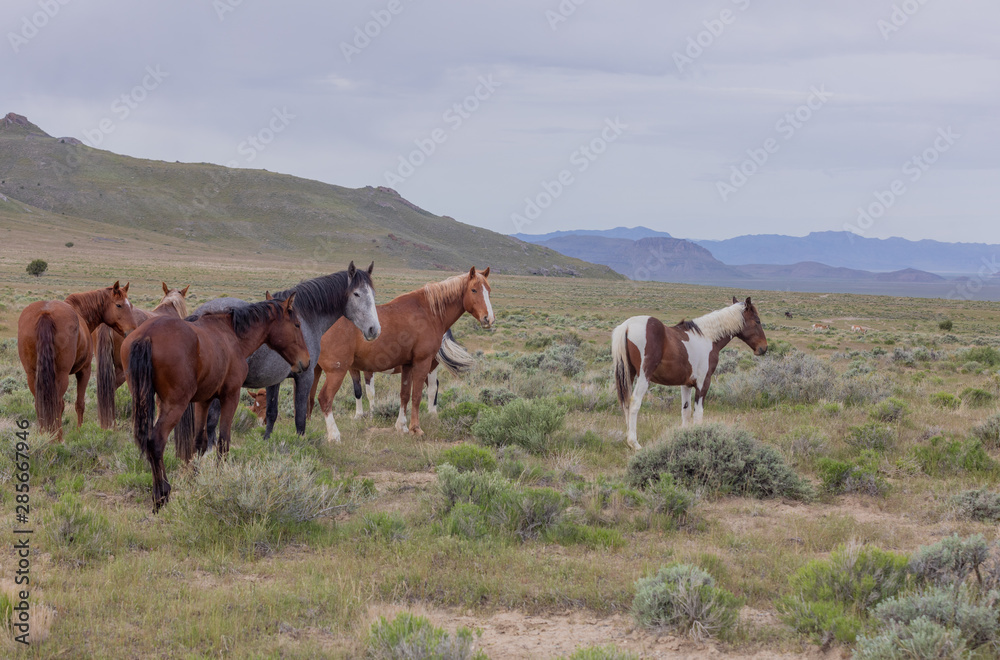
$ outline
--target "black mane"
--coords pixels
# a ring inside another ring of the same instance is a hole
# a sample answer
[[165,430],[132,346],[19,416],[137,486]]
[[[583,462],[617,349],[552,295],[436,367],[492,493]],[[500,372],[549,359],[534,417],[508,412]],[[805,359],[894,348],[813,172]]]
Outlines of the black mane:
[[675,326],[682,330],[695,332],[700,335],[703,334],[700,328],[694,321],[683,320]]
[[365,284],[375,290],[370,276],[365,269],[357,269],[352,283],[346,270],[303,281],[289,289],[272,294],[275,300],[283,300],[295,292],[294,307],[300,316],[311,317],[334,315],[343,315],[348,295],[356,289]]
[[195,313],[187,317],[186,321],[192,322],[204,317],[219,315],[231,315],[233,328],[236,335],[241,338],[249,331],[257,326],[270,321],[280,316],[282,306],[280,301],[274,300],[267,300],[239,307],[231,308],[216,312]]

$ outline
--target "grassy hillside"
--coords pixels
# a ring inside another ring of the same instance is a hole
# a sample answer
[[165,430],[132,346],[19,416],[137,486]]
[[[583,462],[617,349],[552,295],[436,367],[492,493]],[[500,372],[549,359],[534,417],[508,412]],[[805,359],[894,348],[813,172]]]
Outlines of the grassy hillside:
[[[560,275],[621,279],[607,267],[594,265],[420,209],[386,187],[350,189],[264,170],[235,169],[209,164],[186,164],[138,159],[88,147],[71,138],[54,138],[13,112],[0,121],[0,194],[66,218],[61,224],[68,230],[76,229],[78,217],[214,248],[267,255],[293,255],[316,261],[370,260],[396,267],[449,271],[488,266],[501,273]],[[0,213],[0,223],[24,219],[15,211]]]

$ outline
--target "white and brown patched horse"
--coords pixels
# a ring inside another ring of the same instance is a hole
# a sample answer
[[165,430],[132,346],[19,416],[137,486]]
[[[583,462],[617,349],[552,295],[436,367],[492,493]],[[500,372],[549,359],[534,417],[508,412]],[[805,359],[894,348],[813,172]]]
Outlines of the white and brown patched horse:
[[617,327],[612,333],[612,357],[615,387],[627,420],[627,443],[635,450],[640,449],[636,429],[639,408],[650,383],[681,387],[682,403],[682,426],[702,421],[704,400],[717,364],[719,352],[735,337],[741,339],[759,356],[767,352],[767,342],[757,310],[749,297],[741,303],[734,296],[732,305],[689,321],[683,321],[670,328],[652,316],[637,316],[630,318]]

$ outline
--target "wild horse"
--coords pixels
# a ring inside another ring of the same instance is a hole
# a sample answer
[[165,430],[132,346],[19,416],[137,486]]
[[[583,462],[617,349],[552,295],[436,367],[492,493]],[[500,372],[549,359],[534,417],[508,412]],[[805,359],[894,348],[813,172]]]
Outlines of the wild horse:
[[[650,383],[681,386],[682,408],[682,427],[692,420],[696,424],[702,421],[704,400],[717,364],[719,352],[735,337],[742,339],[758,356],[767,352],[767,342],[757,310],[749,297],[741,304],[734,296],[732,305],[689,321],[668,327],[652,316],[637,316],[629,318],[614,330],[612,336],[612,358],[616,391],[627,420],[627,443],[635,450],[640,449],[636,433],[637,416],[644,395]],[[694,406],[692,411],[692,388],[694,392]]]
[[[349,369],[373,372],[390,371],[400,366],[402,375],[399,415],[395,426],[397,430],[422,435],[419,423],[419,407],[424,383],[441,348],[443,334],[467,311],[484,327],[491,327],[495,319],[489,296],[491,288],[487,280],[490,269],[479,272],[473,266],[469,272],[435,283],[430,283],[415,291],[404,294],[377,308],[382,327],[382,334],[377,340],[367,343],[361,341],[360,333],[342,321],[337,322],[323,335],[318,366],[325,371],[327,378],[319,397],[319,405],[326,419],[328,441],[340,442],[340,434],[332,413],[332,401]],[[412,412],[409,430],[406,425],[406,408],[412,401]]]
[[[207,449],[205,426],[209,402],[217,399],[221,405],[221,423],[218,445],[219,456],[228,452],[233,417],[239,402],[241,387],[248,370],[246,358],[266,342],[294,373],[305,370],[309,362],[309,355],[297,315],[292,305],[294,293],[281,301],[271,300],[185,320],[162,316],[152,318],[124,339],[121,358],[127,366],[127,378],[133,400],[134,437],[139,448],[149,461],[152,469],[154,512],[167,503],[171,487],[166,477],[163,456],[167,436],[190,405],[194,402],[194,427],[199,434],[193,443],[188,435],[175,434],[176,454],[186,462],[192,458],[195,450],[204,453]],[[155,401],[159,401],[160,411],[154,426],[153,419]]]
[[[121,346],[125,336],[103,323],[92,334],[97,365],[97,394],[98,418],[101,428],[108,429],[113,427],[117,416],[115,400],[115,392],[125,381],[125,371],[121,361]],[[150,312],[133,307],[132,312],[136,327],[153,316],[168,314],[176,318],[184,318],[189,316],[185,299],[189,286],[181,290],[169,288],[165,282],[161,282],[164,295],[156,307]]]
[[[347,270],[304,281],[289,289],[274,294],[274,299],[282,300],[296,293],[296,308],[310,356],[309,368],[299,373],[290,374],[289,365],[269,347],[261,347],[248,358],[248,372],[243,386],[247,388],[267,388],[267,402],[265,438],[270,437],[278,412],[278,393],[281,382],[291,375],[294,385],[296,431],[300,435],[304,435],[308,410],[309,397],[314,379],[314,369],[319,358],[321,336],[342,316],[354,323],[368,341],[379,336],[381,328],[375,305],[372,280],[373,262],[367,270],[357,270],[352,260]],[[202,304],[193,315],[248,305],[245,301],[235,298],[221,298]],[[213,443],[218,417],[218,407],[214,404],[210,409],[207,427],[209,446]]]
[[89,292],[72,294],[63,301],[40,301],[32,303],[23,310],[18,321],[18,353],[27,377],[29,388],[35,399],[35,408],[39,426],[43,431],[54,432],[58,440],[62,440],[63,398],[68,387],[69,376],[75,373],[77,380],[76,407],[78,426],[82,425],[85,408],[85,393],[90,376],[93,351],[92,332],[103,322],[124,335],[135,328],[131,304],[127,297],[129,284],[121,288],[117,280],[113,286]]

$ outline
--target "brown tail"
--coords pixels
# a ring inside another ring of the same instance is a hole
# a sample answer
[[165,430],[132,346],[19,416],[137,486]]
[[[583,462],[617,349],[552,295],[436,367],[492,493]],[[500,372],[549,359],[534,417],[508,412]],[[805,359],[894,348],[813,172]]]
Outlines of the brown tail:
[[102,429],[109,429],[114,426],[117,414],[116,409],[115,396],[117,381],[114,359],[114,331],[108,326],[102,324],[97,330],[96,354],[97,360],[97,389],[98,419]]
[[194,456],[196,448],[195,446],[196,432],[194,425],[194,409],[193,404],[188,404],[178,423],[174,429],[175,452],[178,457],[186,462],[191,460]]
[[61,402],[56,385],[54,340],[55,326],[51,317],[47,314],[43,314],[39,319],[36,328],[36,360],[35,401],[36,413],[39,425],[42,430],[54,432],[61,426]]
[[612,335],[612,360],[614,367],[614,382],[618,400],[627,415],[630,402],[631,404],[633,379],[628,357],[627,334],[627,322],[617,326]]
[[154,388],[151,338],[145,337],[133,343],[129,356],[128,373],[128,381],[133,400],[133,415],[134,439],[141,453],[148,458],[152,455],[154,417],[155,413],[155,392]]

